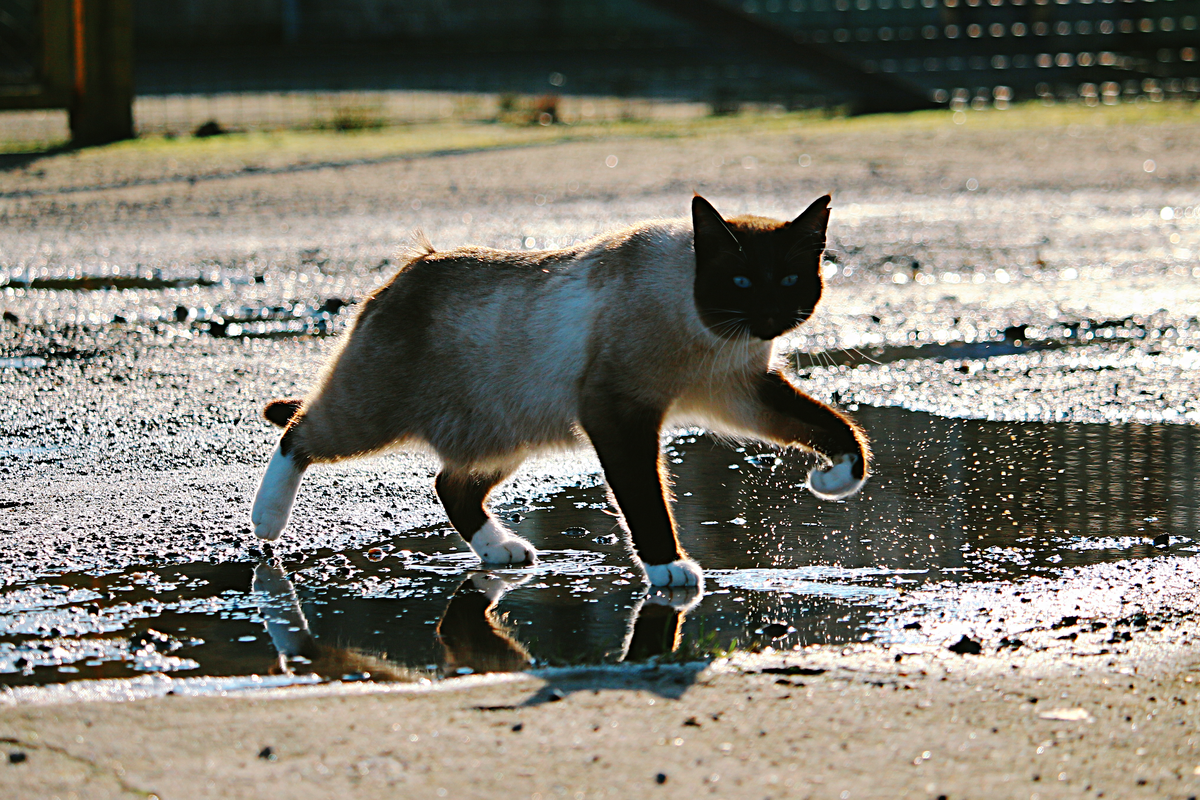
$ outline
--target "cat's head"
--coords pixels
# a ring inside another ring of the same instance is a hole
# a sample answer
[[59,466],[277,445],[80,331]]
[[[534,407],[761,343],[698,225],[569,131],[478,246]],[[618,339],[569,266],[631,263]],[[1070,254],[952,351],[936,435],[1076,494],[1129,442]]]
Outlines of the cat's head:
[[709,329],[722,338],[755,338],[768,341],[805,322],[812,314],[822,294],[821,256],[824,249],[830,199],[828,195],[816,200],[796,218],[788,223],[750,215],[725,220],[708,201],[696,194],[692,204],[696,274],[693,294],[701,319]]

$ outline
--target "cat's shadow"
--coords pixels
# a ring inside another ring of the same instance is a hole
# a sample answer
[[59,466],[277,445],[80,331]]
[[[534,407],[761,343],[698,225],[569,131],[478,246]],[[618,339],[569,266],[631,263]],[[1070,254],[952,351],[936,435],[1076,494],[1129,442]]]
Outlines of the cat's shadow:
[[[520,705],[533,705],[560,700],[571,692],[610,689],[644,689],[672,699],[683,695],[705,664],[638,664],[654,657],[668,656],[678,650],[684,617],[696,605],[703,593],[692,589],[653,590],[632,607],[623,645],[615,665],[541,669],[536,672],[547,683]],[[301,670],[334,679],[351,674],[369,674],[372,679],[386,681],[414,681],[426,675],[381,656],[355,648],[322,643],[312,634],[292,582],[278,562],[261,562],[255,567],[251,588],[257,598],[264,625],[279,657],[269,672],[289,675]],[[528,577],[513,581],[492,572],[478,571],[468,574],[450,598],[434,631],[443,651],[443,673],[449,675],[523,671],[533,667],[533,659],[506,622],[506,616],[495,609],[505,593],[528,581]]]

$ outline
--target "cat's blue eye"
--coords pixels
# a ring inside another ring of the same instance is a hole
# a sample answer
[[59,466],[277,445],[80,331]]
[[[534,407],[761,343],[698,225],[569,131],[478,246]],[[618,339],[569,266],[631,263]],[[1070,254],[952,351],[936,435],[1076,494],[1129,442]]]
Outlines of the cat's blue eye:
[[798,276],[794,274],[785,277],[780,281],[780,285],[785,287],[789,287],[795,285],[798,280]]
[[733,277],[733,282],[737,287],[742,288],[749,288],[751,285],[751,280],[744,276],[738,276]]

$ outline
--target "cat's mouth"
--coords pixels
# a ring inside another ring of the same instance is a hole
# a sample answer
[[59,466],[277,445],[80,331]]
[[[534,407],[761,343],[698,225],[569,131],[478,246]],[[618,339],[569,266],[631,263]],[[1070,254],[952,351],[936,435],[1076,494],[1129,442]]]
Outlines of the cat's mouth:
[[751,335],[764,341],[769,341],[798,326],[804,322],[806,318],[786,317],[766,317],[760,320],[753,321],[748,328]]

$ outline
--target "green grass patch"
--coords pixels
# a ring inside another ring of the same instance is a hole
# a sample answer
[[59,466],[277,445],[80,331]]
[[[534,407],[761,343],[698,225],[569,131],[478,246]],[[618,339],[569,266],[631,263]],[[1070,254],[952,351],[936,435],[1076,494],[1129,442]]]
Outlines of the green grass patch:
[[[231,133],[203,138],[154,136],[81,150],[45,150],[39,166],[53,169],[55,162],[68,158],[75,167],[94,167],[120,174],[122,165],[143,175],[195,175],[403,158],[446,152],[550,145],[581,141],[753,136],[792,133],[813,137],[895,135],[948,128],[964,131],[1053,130],[1075,125],[1102,127],[1133,125],[1195,125],[1200,123],[1200,104],[1176,101],[1123,103],[1115,106],[1088,107],[1080,103],[1058,103],[1050,106],[1034,101],[1002,110],[963,111],[937,110],[910,113],[848,117],[825,111],[782,113],[747,113],[735,116],[703,117],[679,121],[655,120],[627,120],[599,123],[532,125],[502,122],[444,122],[375,128],[371,119],[358,119],[323,130],[289,130]],[[30,148],[6,148],[6,152],[37,153]]]

